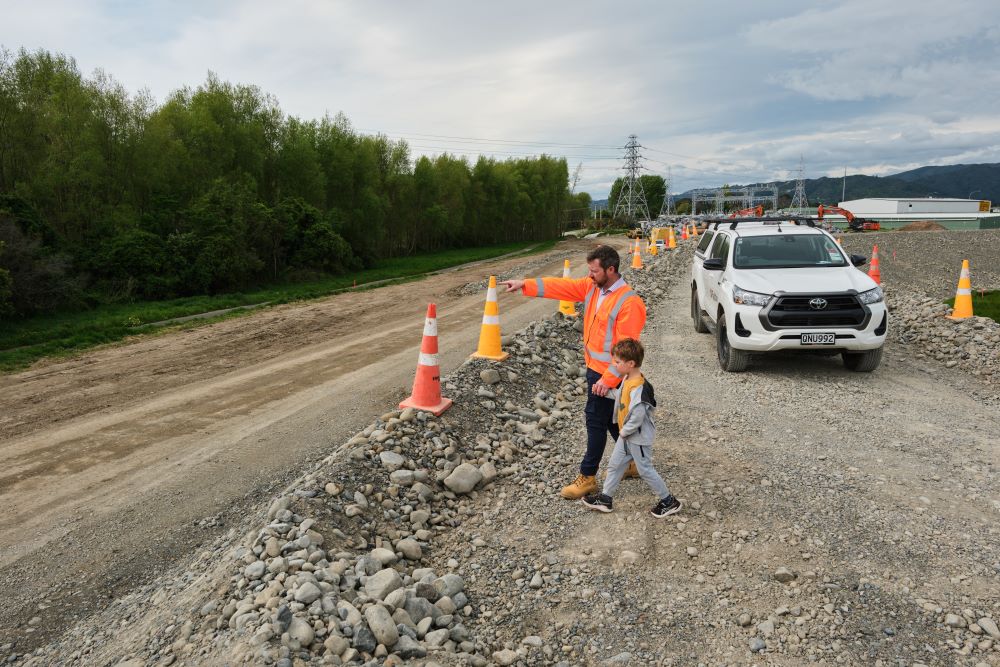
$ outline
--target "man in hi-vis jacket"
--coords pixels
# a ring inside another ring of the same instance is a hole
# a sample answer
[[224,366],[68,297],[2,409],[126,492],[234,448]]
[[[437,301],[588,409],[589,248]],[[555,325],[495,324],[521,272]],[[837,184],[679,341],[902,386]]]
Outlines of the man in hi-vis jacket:
[[607,397],[608,390],[618,386],[621,380],[611,362],[611,348],[622,338],[638,339],[646,321],[646,309],[643,301],[625,282],[619,273],[620,259],[616,250],[608,245],[600,245],[587,254],[589,276],[581,279],[557,278],[553,277],[502,281],[508,292],[521,290],[524,295],[584,303],[583,324],[584,355],[587,367],[587,400],[585,415],[588,440],[578,477],[560,492],[565,499],[577,499],[598,491],[596,476],[610,432],[613,442],[618,438],[618,428],[612,422],[614,399]]

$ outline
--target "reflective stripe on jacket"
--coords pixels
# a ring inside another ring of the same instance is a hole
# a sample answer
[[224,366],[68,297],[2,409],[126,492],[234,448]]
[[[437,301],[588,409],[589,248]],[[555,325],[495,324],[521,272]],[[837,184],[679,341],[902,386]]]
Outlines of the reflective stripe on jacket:
[[646,310],[643,301],[627,284],[604,296],[599,309],[596,304],[600,290],[589,277],[579,279],[557,278],[543,278],[527,279],[522,289],[523,295],[578,302],[584,302],[583,330],[584,353],[587,367],[601,374],[603,383],[610,387],[617,387],[621,380],[614,368],[610,364],[612,346],[623,338],[639,339],[646,320]]

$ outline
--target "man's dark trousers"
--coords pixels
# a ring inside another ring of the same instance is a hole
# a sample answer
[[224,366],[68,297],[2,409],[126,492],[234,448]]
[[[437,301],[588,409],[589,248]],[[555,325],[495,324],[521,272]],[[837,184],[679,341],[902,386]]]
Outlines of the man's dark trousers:
[[580,471],[582,475],[593,476],[597,474],[607,442],[607,437],[610,432],[613,442],[617,440],[619,433],[618,426],[612,423],[614,404],[614,398],[596,396],[591,390],[594,384],[601,379],[602,375],[588,367],[586,375],[587,385],[587,403],[585,409],[585,421],[588,435],[586,452],[580,466]]

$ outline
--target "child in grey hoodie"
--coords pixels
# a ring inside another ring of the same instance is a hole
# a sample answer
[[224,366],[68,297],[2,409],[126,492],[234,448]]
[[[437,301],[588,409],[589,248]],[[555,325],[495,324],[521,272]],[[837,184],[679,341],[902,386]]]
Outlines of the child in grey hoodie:
[[612,364],[615,370],[623,379],[618,389],[612,390],[615,399],[613,420],[619,427],[619,437],[614,446],[602,492],[585,496],[581,501],[588,508],[603,512],[612,512],[612,498],[630,462],[634,461],[640,476],[650,487],[660,500],[650,513],[658,519],[680,512],[681,504],[669,491],[665,482],[652,465],[652,447],[655,440],[655,425],[653,420],[656,406],[653,388],[640,372],[644,356],[644,348],[638,340],[626,338],[619,341],[612,349]]

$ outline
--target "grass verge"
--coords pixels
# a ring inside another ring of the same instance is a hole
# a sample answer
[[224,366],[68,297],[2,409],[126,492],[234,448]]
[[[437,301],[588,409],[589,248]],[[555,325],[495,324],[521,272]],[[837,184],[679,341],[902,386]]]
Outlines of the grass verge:
[[[972,294],[973,315],[990,318],[1000,323],[1000,290],[996,291],[986,291],[985,294],[973,289]],[[953,307],[955,299],[951,298],[946,302]]]
[[[353,287],[355,280],[359,289],[368,289],[373,283],[390,284],[416,279],[428,273],[520,251],[531,254],[547,251],[555,245],[555,240],[452,250],[385,260],[375,267],[346,276],[338,276],[317,281],[276,285],[250,292],[208,296],[199,296],[162,301],[104,305],[87,311],[47,315],[22,320],[0,321],[0,372],[20,369],[41,358],[65,355],[99,345],[121,340],[128,336],[153,333],[166,327],[149,327],[151,323],[266,302],[270,305],[323,297]],[[245,314],[251,310],[239,310],[213,317],[167,326],[187,328]]]

